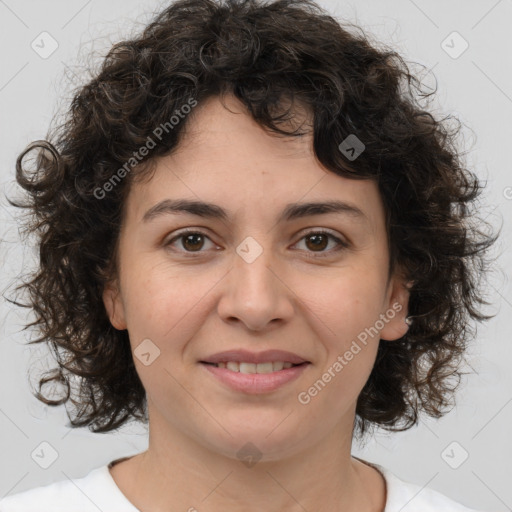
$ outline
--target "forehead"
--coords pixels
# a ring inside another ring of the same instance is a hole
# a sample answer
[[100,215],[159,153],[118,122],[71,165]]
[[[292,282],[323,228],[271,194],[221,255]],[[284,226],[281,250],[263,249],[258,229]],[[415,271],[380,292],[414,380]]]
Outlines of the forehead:
[[[298,102],[291,110],[287,120],[278,126],[289,131],[295,130],[303,135],[295,136],[287,136],[266,130],[252,118],[242,103],[232,95],[228,95],[222,98],[216,97],[209,98],[193,110],[185,126],[184,136],[175,153],[182,151],[193,150],[195,155],[199,158],[209,158],[222,156],[222,152],[228,152],[230,157],[240,155],[241,159],[247,159],[256,156],[254,150],[263,148],[268,152],[259,154],[258,160],[262,160],[267,156],[273,159],[301,159],[314,157],[312,145],[313,138],[311,113]],[[283,104],[280,109],[290,108],[289,102],[283,99]]]
[[196,108],[187,121],[186,129],[178,147],[170,154],[157,160],[151,180],[133,184],[127,202],[128,215],[136,222],[140,222],[149,208],[166,199],[186,199],[217,204],[238,217],[247,219],[269,215],[277,217],[286,205],[295,202],[327,201],[338,200],[356,205],[362,210],[373,225],[377,225],[384,212],[377,185],[374,181],[349,179],[337,175],[323,167],[314,154],[312,132],[308,128],[310,121],[308,112],[299,108],[295,117],[286,128],[302,126],[300,131],[308,133],[298,137],[277,136],[265,130],[245,111],[244,106],[233,97],[227,97],[223,103],[215,96]]

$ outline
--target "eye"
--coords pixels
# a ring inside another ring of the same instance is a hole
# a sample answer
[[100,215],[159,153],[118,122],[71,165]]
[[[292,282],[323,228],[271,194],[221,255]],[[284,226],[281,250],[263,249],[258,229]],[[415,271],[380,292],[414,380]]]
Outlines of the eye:
[[173,245],[174,241],[182,239],[181,248],[185,249],[185,252],[193,253],[198,252],[204,252],[199,250],[204,246],[204,239],[210,240],[207,234],[200,231],[194,230],[185,230],[170,240],[169,242],[165,243],[165,247]]
[[[343,241],[328,231],[324,230],[315,230],[307,233],[302,237],[298,243],[305,240],[306,247],[306,251],[317,253],[314,257],[325,257],[349,247],[348,243]],[[213,244],[208,235],[202,231],[194,230],[186,230],[181,232],[166,243],[165,246],[173,246],[177,241],[181,239],[181,248],[186,253],[200,253],[205,243],[205,239]],[[329,239],[337,243],[335,248],[325,252],[326,245],[328,245]],[[181,249],[174,249],[179,252]]]
[[[308,249],[314,249],[309,252],[320,253],[318,256],[316,254],[314,257],[325,257],[349,247],[349,244],[343,241],[328,231],[324,230],[316,230],[306,233],[299,242],[306,240],[305,244]],[[328,244],[329,239],[334,240],[337,244],[335,248],[328,251],[323,250]]]

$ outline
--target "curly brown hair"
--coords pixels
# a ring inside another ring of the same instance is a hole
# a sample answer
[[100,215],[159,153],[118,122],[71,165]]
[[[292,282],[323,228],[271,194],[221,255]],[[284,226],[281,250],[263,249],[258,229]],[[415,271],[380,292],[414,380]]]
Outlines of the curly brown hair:
[[[255,121],[272,132],[293,137],[300,132],[283,128],[293,113],[294,98],[312,112],[314,153],[327,170],[349,179],[375,179],[384,202],[390,253],[389,276],[399,267],[411,283],[408,311],[414,322],[402,339],[380,344],[374,368],[359,397],[356,412],[355,430],[360,435],[377,425],[389,430],[404,430],[416,424],[421,410],[435,418],[444,414],[460,381],[464,351],[474,331],[468,321],[493,318],[484,314],[481,280],[490,265],[486,253],[497,237],[482,228],[491,226],[476,215],[476,201],[483,187],[474,173],[465,168],[456,141],[460,126],[450,128],[451,115],[439,120],[420,105],[438,90],[426,93],[401,56],[390,48],[371,42],[361,29],[350,23],[341,23],[310,0],[281,0],[265,3],[254,0],[178,0],[156,16],[137,37],[114,44],[91,80],[76,91],[64,122],[50,131],[45,140],[32,143],[17,157],[16,180],[25,191],[27,201],[11,200],[12,205],[29,209],[23,232],[37,235],[41,264],[17,288],[29,293],[29,303],[11,302],[32,309],[37,317],[24,328],[35,326],[41,336],[29,343],[48,343],[59,366],[39,380],[38,399],[52,406],[71,401],[77,408],[71,427],[88,426],[92,432],[108,432],[133,419],[148,421],[145,391],[135,369],[127,331],[113,329],[101,298],[105,284],[116,275],[117,246],[125,201],[133,180],[149,176],[154,160],[175,150],[188,119],[163,132],[157,145],[114,187],[98,196],[103,187],[163,123],[192,98],[200,104],[209,97],[233,94],[242,101]],[[366,145],[362,154],[351,162],[338,147],[352,133]],[[66,385],[66,396],[53,401],[42,394],[42,386],[53,381]],[[23,159],[35,150],[35,170],[29,171]],[[71,380],[80,384],[71,394]]]

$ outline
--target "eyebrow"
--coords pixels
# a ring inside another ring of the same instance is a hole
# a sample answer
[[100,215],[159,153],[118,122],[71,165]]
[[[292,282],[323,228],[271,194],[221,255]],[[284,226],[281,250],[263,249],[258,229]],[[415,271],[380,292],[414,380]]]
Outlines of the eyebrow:
[[[228,212],[218,205],[211,203],[199,201],[183,199],[166,199],[161,201],[146,211],[142,219],[144,222],[148,222],[158,217],[168,214],[189,214],[201,217],[228,221],[229,217]],[[364,219],[368,221],[368,218],[364,212],[356,206],[339,200],[330,200],[332,201],[315,202],[293,203],[287,204],[279,217],[278,222],[289,221],[309,216],[329,214],[335,213],[348,215],[352,217]]]

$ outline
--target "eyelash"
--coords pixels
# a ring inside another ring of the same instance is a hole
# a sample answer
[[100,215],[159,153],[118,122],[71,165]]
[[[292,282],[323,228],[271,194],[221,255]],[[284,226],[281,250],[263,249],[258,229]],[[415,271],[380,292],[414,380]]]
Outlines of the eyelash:
[[[308,251],[308,253],[315,254],[314,258],[322,258],[331,256],[331,255],[349,247],[349,244],[341,240],[328,231],[320,229],[321,230],[313,230],[305,233],[297,243],[301,241],[308,236],[315,234],[316,235],[326,235],[338,243],[338,247],[329,251],[316,252],[314,251]],[[211,238],[206,233],[199,230],[193,230],[189,229],[181,232],[166,243],[164,244],[166,248],[175,241],[185,237],[191,234],[195,234],[203,236],[209,239]],[[190,254],[191,256],[186,257],[197,257],[196,254],[200,254],[205,251],[184,251],[185,254]]]

